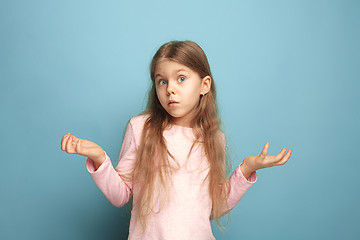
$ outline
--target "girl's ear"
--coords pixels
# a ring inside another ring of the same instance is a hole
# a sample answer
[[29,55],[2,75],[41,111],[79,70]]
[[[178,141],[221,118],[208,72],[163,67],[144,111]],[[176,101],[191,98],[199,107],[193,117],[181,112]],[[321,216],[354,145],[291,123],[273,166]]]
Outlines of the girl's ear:
[[209,76],[207,76],[203,78],[202,81],[201,91],[200,94],[203,95],[207,94],[210,91],[211,87],[211,77]]

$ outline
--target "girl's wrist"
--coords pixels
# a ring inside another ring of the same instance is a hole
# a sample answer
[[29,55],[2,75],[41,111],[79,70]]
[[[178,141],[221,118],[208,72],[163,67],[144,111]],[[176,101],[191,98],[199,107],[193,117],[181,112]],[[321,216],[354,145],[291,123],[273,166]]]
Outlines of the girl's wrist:
[[250,179],[249,178],[253,172],[257,171],[256,170],[251,168],[252,167],[248,166],[247,162],[245,161],[247,159],[244,159],[244,161],[241,163],[240,168],[240,169],[242,173],[246,179]]
[[102,149],[100,149],[99,152],[98,156],[100,157],[97,157],[91,160],[95,161],[93,162],[99,165],[101,165],[106,159],[106,155],[104,150]]
[[102,150],[102,153],[100,158],[98,159],[99,158],[95,159],[92,159],[94,163],[95,169],[97,170],[103,163],[106,159],[106,155],[105,151]]

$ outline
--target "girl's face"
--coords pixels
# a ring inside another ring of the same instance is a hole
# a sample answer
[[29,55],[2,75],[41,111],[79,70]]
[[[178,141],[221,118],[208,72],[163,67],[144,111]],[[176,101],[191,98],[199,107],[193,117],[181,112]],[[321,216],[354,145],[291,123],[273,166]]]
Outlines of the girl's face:
[[155,83],[157,96],[162,106],[173,118],[174,124],[186,127],[190,127],[190,123],[193,117],[194,111],[199,102],[201,94],[205,94],[210,90],[211,82],[210,76],[203,77],[202,79],[198,73],[179,63],[166,59],[159,61],[155,69]]

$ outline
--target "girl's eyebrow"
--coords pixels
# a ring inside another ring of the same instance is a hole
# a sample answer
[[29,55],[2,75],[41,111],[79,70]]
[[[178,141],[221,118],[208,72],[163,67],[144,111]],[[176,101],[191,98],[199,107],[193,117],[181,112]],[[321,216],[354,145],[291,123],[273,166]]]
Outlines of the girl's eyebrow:
[[[182,71],[187,72],[185,69],[180,69],[174,72],[177,73],[178,73]],[[156,78],[159,76],[163,76],[159,73],[155,75],[155,79]]]

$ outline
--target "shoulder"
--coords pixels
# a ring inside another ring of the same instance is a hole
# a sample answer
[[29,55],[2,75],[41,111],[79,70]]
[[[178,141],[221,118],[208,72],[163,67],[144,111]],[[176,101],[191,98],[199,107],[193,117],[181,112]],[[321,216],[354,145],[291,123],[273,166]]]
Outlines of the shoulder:
[[141,136],[144,126],[144,125],[146,121],[149,117],[149,114],[143,114],[139,115],[132,117],[129,121],[128,127],[130,127],[134,133],[135,136]]
[[129,122],[132,126],[136,126],[139,125],[143,126],[146,121],[149,117],[151,115],[147,114],[140,114],[142,115],[137,115],[133,117],[129,120]]

